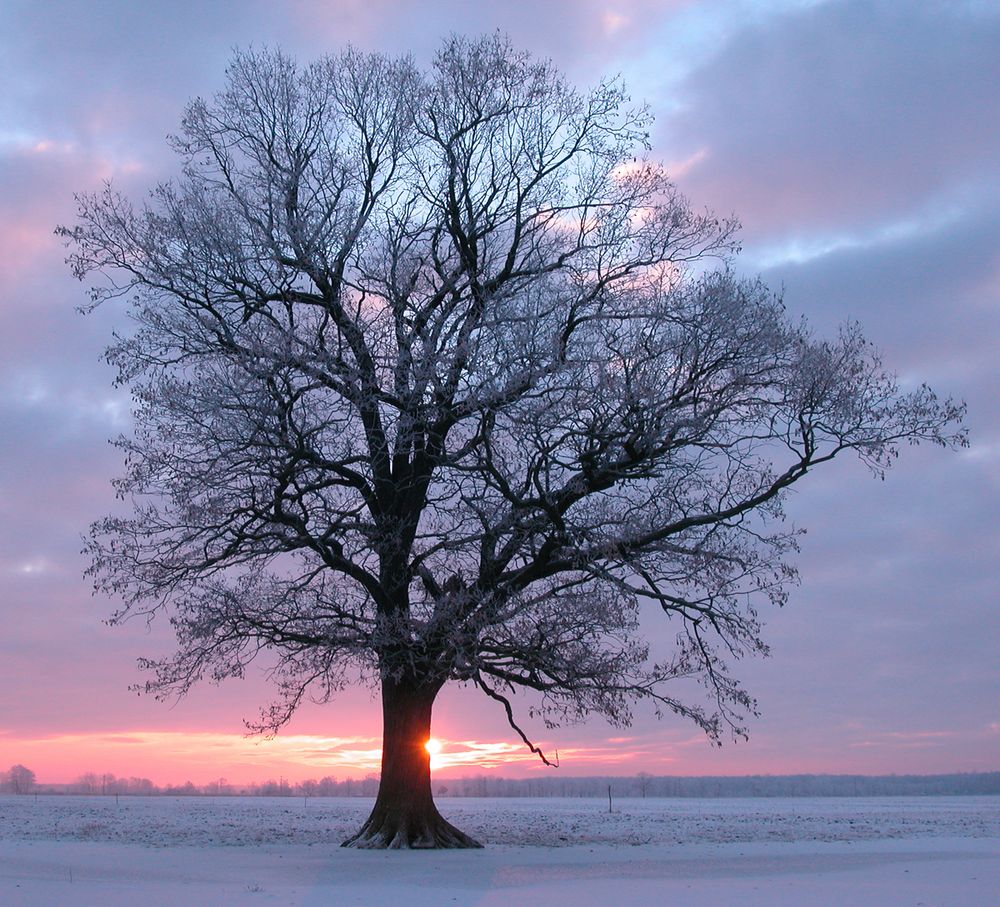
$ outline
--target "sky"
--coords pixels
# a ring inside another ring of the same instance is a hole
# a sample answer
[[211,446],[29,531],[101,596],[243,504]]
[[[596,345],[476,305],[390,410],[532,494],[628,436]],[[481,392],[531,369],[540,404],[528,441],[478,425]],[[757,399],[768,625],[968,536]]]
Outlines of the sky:
[[[652,149],[694,204],[742,220],[740,269],[783,291],[788,309],[829,335],[844,321],[859,321],[905,385],[927,381],[941,394],[967,401],[968,450],[908,449],[883,483],[856,462],[836,462],[801,484],[788,506],[790,521],[808,530],[797,562],[802,580],[785,609],[764,614],[771,658],[740,664],[737,673],[760,704],[749,742],[714,748],[694,726],[640,712],[631,728],[612,728],[598,720],[555,730],[524,722],[538,741],[559,754],[564,774],[926,773],[1000,770],[1000,90],[1000,3],[955,0],[511,0],[501,5],[443,0],[314,0],[140,4],[127,0],[4,2],[0,6],[0,690],[0,770],[23,762],[44,782],[69,781],[86,771],[149,777],[159,783],[361,776],[378,769],[380,708],[368,690],[351,690],[324,707],[308,703],[276,741],[245,737],[243,722],[268,700],[267,680],[258,674],[217,687],[202,685],[180,702],[160,703],[129,690],[141,678],[134,660],[170,651],[167,623],[105,626],[115,602],[90,595],[80,548],[86,526],[114,506],[110,481],[122,466],[108,439],[129,429],[129,404],[100,355],[125,313],[112,305],[81,316],[86,288],[72,279],[54,226],[74,222],[73,192],[93,191],[107,178],[136,199],[178,170],[164,137],[176,130],[185,101],[218,91],[233,47],[276,45],[305,62],[345,45],[429,61],[442,36],[504,30],[515,45],[552,60],[581,88],[618,73],[656,115]],[[513,738],[500,709],[473,690],[454,688],[437,700],[433,733],[444,743],[434,770],[448,774],[549,772]]]

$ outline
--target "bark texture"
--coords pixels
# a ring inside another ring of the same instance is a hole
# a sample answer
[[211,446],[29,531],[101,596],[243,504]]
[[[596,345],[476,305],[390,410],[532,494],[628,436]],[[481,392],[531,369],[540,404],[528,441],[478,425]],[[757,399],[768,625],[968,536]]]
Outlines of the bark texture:
[[443,848],[477,848],[483,846],[453,826],[440,815],[433,801],[430,772],[430,756],[425,745],[430,736],[432,706],[439,686],[417,685],[411,682],[384,680],[382,693],[383,711],[383,746],[379,792],[371,814],[359,831],[342,844],[346,847],[372,849]]

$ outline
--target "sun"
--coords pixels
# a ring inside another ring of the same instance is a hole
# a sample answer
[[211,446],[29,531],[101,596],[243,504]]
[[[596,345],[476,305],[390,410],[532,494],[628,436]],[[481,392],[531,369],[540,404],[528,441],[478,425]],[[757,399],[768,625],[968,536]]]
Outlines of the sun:
[[441,742],[433,738],[429,738],[425,743],[424,746],[427,752],[432,756],[439,754],[442,749]]

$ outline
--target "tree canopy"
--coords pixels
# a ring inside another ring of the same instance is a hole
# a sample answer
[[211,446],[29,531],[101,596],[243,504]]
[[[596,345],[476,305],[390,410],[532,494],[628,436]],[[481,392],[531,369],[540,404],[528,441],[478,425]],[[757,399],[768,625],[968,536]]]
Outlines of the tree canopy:
[[[731,660],[765,651],[757,607],[783,601],[793,580],[796,531],[782,522],[785,493],[817,465],[851,450],[879,475],[907,443],[961,444],[961,406],[921,386],[904,391],[854,324],[833,340],[817,339],[759,280],[740,278],[733,268],[737,224],[694,209],[648,152],[649,114],[612,81],[579,92],[553,68],[492,37],[446,40],[430,68],[350,49],[302,68],[279,52],[237,52],[220,95],[189,103],[174,143],[184,170],[137,208],[111,187],[79,198],[79,222],[63,230],[77,276],[104,275],[92,291],[92,305],[125,296],[134,325],[107,352],[135,399],[134,431],[118,440],[127,464],[117,488],[134,512],[97,521],[89,538],[96,589],[123,599],[115,619],[167,610],[177,633],[177,652],[146,664],[155,693],[185,692],[198,679],[237,677],[267,650],[280,694],[255,725],[276,731],[306,695],[323,701],[359,678],[383,687],[385,719],[415,709],[410,694],[422,690],[428,730],[432,698],[446,681],[470,682],[499,703],[528,746],[510,702],[513,690],[535,691],[541,717],[552,723],[593,714],[626,725],[637,700],[689,718],[716,739],[729,727],[741,735],[754,702],[729,672]],[[650,606],[662,611],[677,637],[672,656],[653,661],[638,618]],[[421,826],[369,825],[368,843],[449,843]],[[708,699],[678,699],[670,682],[686,676],[704,683]]]

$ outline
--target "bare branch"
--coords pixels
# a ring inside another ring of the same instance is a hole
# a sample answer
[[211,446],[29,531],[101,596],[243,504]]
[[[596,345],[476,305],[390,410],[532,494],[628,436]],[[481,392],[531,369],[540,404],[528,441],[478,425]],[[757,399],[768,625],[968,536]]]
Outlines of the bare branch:
[[[95,279],[90,306],[126,298],[133,325],[106,353],[134,397],[134,431],[117,442],[127,461],[115,488],[134,512],[95,522],[88,544],[95,587],[123,601],[112,621],[169,612],[179,641],[175,654],[148,662],[151,693],[181,694],[200,679],[238,676],[261,655],[269,660],[280,696],[254,726],[276,731],[307,696],[325,701],[357,673],[412,709],[426,708],[444,683],[470,680],[504,707],[510,727],[545,762],[500,690],[526,690],[550,724],[596,714],[622,726],[637,702],[690,719],[716,740],[726,728],[741,736],[754,702],[730,675],[724,661],[765,653],[758,608],[787,600],[798,531],[783,526],[785,495],[818,466],[851,451],[881,477],[905,444],[964,445],[963,406],[923,388],[905,392],[853,324],[832,341],[818,339],[759,281],[738,279],[727,265],[737,250],[736,223],[695,209],[647,154],[649,111],[631,106],[617,81],[578,91],[549,63],[535,60],[495,36],[445,41],[431,69],[351,49],[304,67],[272,51],[236,53],[221,94],[189,104],[173,145],[183,159],[180,175],[136,207],[111,187],[78,197],[79,222],[63,229],[75,275]],[[639,631],[639,613],[649,603],[682,628],[670,656],[657,662]],[[684,704],[668,692],[681,677],[701,681],[706,701]]]

